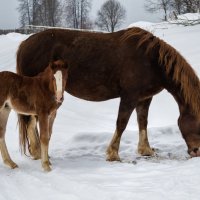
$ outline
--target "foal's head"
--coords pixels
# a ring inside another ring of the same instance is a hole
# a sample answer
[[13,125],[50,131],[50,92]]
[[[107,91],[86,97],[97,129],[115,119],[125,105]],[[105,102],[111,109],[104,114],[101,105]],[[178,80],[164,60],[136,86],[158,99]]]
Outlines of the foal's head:
[[68,75],[68,64],[65,62],[61,60],[56,60],[58,61],[51,62],[47,68],[46,67],[45,73],[49,74],[48,75],[48,79],[50,80],[49,84],[49,88],[55,95],[55,99],[58,103],[62,103],[62,102],[64,99],[64,92]]

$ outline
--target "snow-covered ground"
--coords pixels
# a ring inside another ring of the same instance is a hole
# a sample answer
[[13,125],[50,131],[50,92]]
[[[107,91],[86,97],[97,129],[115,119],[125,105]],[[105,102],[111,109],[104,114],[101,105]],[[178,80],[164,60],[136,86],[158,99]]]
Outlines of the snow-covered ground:
[[[58,113],[55,124],[50,146],[50,153],[53,170],[49,173],[43,172],[39,161],[32,160],[28,157],[21,155],[19,150],[18,143],[17,118],[15,113],[11,113],[8,124],[6,138],[10,154],[14,161],[19,165],[18,169],[12,170],[4,166],[0,157],[0,200],[78,200],[142,200],[146,199],[153,200],[198,200],[200,196],[199,184],[200,180],[200,158],[189,158],[186,146],[177,126],[178,110],[177,106],[174,100],[167,92],[164,91],[155,97],[150,108],[149,121],[149,138],[151,146],[156,149],[157,157],[149,158],[142,158],[136,153],[138,138],[136,118],[134,113],[122,138],[120,150],[120,155],[122,159],[123,163],[115,162],[111,163],[105,161],[105,151],[112,137],[115,127],[115,123],[118,109],[119,99],[97,103],[84,101],[65,94],[65,100]],[[200,25],[189,27],[180,26],[163,23],[155,24],[142,22],[135,24],[146,28],[175,47],[189,62],[200,76],[200,62],[199,58],[200,48]],[[28,36],[12,33],[0,36],[0,71],[7,70],[15,71],[15,58],[17,48],[20,42]]]

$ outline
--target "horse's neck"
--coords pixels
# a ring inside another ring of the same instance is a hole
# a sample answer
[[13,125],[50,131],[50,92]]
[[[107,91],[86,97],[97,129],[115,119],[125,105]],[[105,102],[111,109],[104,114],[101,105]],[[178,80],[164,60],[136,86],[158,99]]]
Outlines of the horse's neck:
[[182,93],[181,95],[181,90],[176,88],[175,88],[171,90],[168,90],[172,95],[176,101],[178,105],[180,111],[180,113],[182,109],[183,111],[183,109],[186,105],[186,101],[185,103]]
[[192,110],[190,105],[187,104],[183,95],[180,88],[181,87],[175,86],[170,85],[170,89],[167,89],[171,94],[173,96],[177,103],[178,104],[180,116],[184,116],[188,115],[191,116],[195,116],[195,115]]

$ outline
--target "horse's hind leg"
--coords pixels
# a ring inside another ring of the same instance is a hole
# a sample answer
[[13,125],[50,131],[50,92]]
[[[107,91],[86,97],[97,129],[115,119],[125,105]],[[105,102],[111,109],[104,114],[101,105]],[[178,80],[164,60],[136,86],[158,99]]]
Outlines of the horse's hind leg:
[[119,147],[122,134],[126,127],[129,119],[135,107],[135,105],[134,101],[127,100],[121,99],[118,115],[117,123],[116,126],[116,130],[114,135],[112,139],[110,144],[107,149],[107,160],[110,161],[120,161],[120,158],[118,154]]
[[[41,157],[40,144],[39,135],[38,133],[36,123],[37,125],[36,117],[34,116],[27,116],[20,114],[18,114],[18,119],[20,138],[20,144],[25,154],[26,150],[27,143],[29,152],[33,159],[40,159]],[[28,137],[28,141],[27,139]]]
[[32,157],[36,160],[41,158],[41,154],[40,141],[38,132],[37,125],[36,117],[34,116],[30,116],[30,119],[28,123],[27,133],[30,143],[29,147],[29,151]]
[[11,168],[13,169],[17,167],[18,167],[17,164],[12,161],[8,152],[7,147],[5,141],[5,135],[7,122],[10,111],[10,108],[8,107],[4,107],[0,112],[0,149],[3,161],[3,162]]
[[138,124],[139,128],[139,138],[138,149],[138,153],[144,156],[154,155],[154,152],[150,147],[148,139],[147,132],[148,114],[149,108],[152,98],[150,98],[143,101],[138,104],[137,105],[136,109],[137,115]]

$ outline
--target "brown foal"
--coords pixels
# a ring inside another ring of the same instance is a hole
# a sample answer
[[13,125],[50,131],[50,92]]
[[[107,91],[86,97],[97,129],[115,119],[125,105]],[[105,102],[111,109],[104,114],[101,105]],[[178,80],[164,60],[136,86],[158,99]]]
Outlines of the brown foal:
[[[56,115],[57,110],[62,103],[67,77],[67,65],[63,61],[59,60],[49,64],[44,71],[40,73],[34,77],[28,77],[5,71],[0,73],[0,140],[0,149],[4,163],[12,168],[16,168],[17,164],[12,161],[9,154],[6,146],[5,137],[6,126],[9,114],[12,109],[18,113],[31,116],[33,120],[37,118],[39,123],[40,133],[41,155],[42,166],[45,171],[51,171],[48,155],[48,150],[49,142],[52,130],[53,123]],[[21,133],[21,142],[22,148],[26,149],[26,140],[27,136]]]

